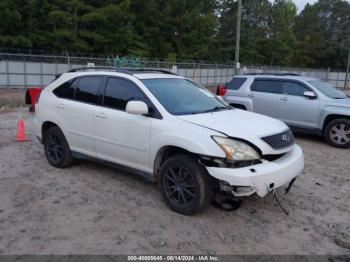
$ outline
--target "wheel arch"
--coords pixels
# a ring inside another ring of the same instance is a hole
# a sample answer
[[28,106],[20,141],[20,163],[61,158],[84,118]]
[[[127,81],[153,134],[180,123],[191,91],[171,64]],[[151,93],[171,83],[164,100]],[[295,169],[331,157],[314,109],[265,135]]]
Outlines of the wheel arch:
[[61,127],[56,123],[49,121],[45,121],[42,125],[41,129],[42,141],[44,138],[45,132],[51,127],[55,126],[61,129],[62,133],[63,132]]
[[169,158],[175,155],[182,154],[188,154],[193,156],[197,156],[198,155],[194,153],[189,151],[184,148],[177,146],[171,145],[167,145],[162,147],[157,151],[154,161],[154,169],[153,173],[156,175],[157,175],[163,163]]
[[350,116],[349,115],[337,114],[330,114],[328,115],[327,115],[325,119],[324,119],[322,131],[324,133],[326,126],[332,121],[336,119],[340,119],[341,118],[350,120]]

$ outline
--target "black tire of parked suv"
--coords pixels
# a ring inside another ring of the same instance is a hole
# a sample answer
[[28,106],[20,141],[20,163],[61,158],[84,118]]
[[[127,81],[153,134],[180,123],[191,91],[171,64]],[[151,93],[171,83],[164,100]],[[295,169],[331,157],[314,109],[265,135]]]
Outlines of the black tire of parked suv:
[[213,178],[208,174],[206,169],[200,164],[199,164],[197,159],[189,155],[175,155],[166,160],[160,169],[160,173],[158,181],[160,189],[167,205],[173,210],[184,215],[191,215],[201,211],[208,206],[213,197],[213,191],[212,187],[214,178]]
[[69,166],[73,161],[70,149],[67,141],[63,133],[60,128],[56,126],[52,126],[44,133],[44,137],[43,141],[46,158],[51,165],[58,168],[63,168]]
[[[340,143],[336,141],[335,142],[335,138],[334,134],[336,130],[340,130],[340,132],[343,127],[345,131],[350,131],[350,120],[348,119],[339,118],[331,121],[328,123],[324,131],[324,136],[327,142],[328,143],[332,146],[339,148],[350,148],[350,141],[347,142],[343,140],[345,139],[340,140]],[[346,134],[345,136],[350,139],[350,134]]]

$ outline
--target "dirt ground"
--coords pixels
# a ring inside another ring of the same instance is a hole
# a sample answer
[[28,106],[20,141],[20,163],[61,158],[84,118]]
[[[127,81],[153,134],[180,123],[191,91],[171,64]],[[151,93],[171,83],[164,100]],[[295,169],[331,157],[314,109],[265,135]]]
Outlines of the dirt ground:
[[182,216],[169,210],[162,200],[156,185],[128,172],[82,161],[67,169],[58,169],[51,167],[45,159],[42,146],[34,139],[32,121],[33,115],[25,111],[24,116],[28,137],[33,140],[26,142],[14,142],[14,138],[18,112],[13,111],[0,113],[0,254],[250,254],[350,254],[350,151],[332,148],[324,143],[322,139],[310,136],[297,136],[296,140],[304,149],[306,161],[305,169],[288,195],[279,197],[283,206],[291,213],[287,217],[278,207],[270,194],[264,199],[254,196],[244,201],[238,210],[230,212],[210,207],[202,213],[191,217]]
[[24,106],[25,104],[25,90],[27,89],[14,89],[4,88],[0,88],[0,112],[7,111],[8,109],[20,106]]

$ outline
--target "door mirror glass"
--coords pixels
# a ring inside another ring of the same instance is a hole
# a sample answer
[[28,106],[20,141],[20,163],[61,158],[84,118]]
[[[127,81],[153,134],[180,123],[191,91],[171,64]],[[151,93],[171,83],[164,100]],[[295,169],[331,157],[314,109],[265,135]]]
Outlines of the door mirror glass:
[[147,115],[148,113],[148,107],[145,102],[139,101],[129,101],[126,106],[126,112],[130,114],[141,115]]
[[310,99],[316,99],[317,97],[315,93],[311,91],[305,91],[303,94],[304,96]]

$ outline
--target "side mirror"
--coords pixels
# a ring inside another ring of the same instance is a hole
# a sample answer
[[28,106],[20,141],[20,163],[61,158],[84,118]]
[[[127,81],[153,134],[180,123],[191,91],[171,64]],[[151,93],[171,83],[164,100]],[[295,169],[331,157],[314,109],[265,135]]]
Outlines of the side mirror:
[[148,113],[148,107],[145,102],[139,101],[129,101],[126,106],[126,112],[130,114],[141,115],[147,115]]
[[316,99],[317,97],[315,93],[311,91],[305,91],[303,94],[304,96],[310,99]]

